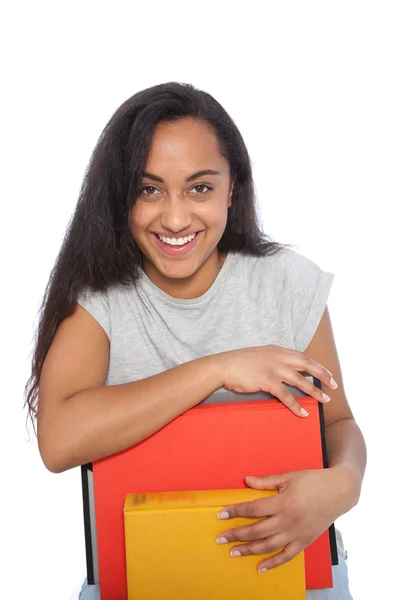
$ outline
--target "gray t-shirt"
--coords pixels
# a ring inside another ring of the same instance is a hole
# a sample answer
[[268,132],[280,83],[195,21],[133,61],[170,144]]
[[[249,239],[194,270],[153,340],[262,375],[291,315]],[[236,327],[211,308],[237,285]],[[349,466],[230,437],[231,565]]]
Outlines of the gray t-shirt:
[[[246,256],[240,253],[229,253],[215,281],[205,294],[198,298],[187,300],[172,298],[155,286],[143,272],[136,283],[128,286],[118,284],[101,293],[86,291],[78,301],[100,324],[110,339],[110,363],[106,384],[113,385],[142,379],[202,356],[244,347],[272,344],[305,352],[317,328],[326,306],[334,275],[323,271],[309,259],[290,249],[285,249],[275,255],[260,257]],[[316,598],[322,590],[307,590],[307,600]],[[94,553],[95,577],[97,582],[96,540],[94,536],[92,542]],[[337,530],[339,548],[343,551],[343,543],[340,534]],[[322,591],[330,596],[334,589]],[[93,586],[94,593],[98,593],[98,586]]]
[[203,356],[245,347],[274,344],[282,347],[305,351],[315,332],[325,309],[334,274],[323,271],[309,259],[290,249],[285,249],[276,254],[262,257],[246,256],[239,252],[229,253],[216,279],[204,295],[189,300],[170,297],[150,281],[143,271],[135,283],[128,286],[118,284],[111,287],[105,292],[84,292],[78,301],[100,324],[110,339],[110,362],[106,385],[112,385],[134,381],[148,377],[183,363]]

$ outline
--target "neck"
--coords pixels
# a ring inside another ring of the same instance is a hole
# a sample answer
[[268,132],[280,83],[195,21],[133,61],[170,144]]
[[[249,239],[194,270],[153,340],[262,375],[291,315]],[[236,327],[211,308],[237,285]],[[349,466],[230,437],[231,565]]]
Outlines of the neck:
[[218,275],[226,259],[226,254],[219,254],[217,248],[200,267],[200,268],[188,277],[182,278],[171,278],[166,276],[162,273],[148,260],[146,256],[143,256],[143,269],[148,278],[159,288],[171,297],[182,299],[192,299],[197,298],[206,293],[213,283]]

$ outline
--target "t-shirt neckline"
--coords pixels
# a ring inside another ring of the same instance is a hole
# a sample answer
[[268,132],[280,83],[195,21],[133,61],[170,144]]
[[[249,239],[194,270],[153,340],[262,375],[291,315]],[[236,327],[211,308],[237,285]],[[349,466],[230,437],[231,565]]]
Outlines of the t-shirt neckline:
[[191,306],[202,303],[209,299],[221,286],[230,268],[231,263],[233,259],[233,252],[228,252],[224,262],[214,281],[205,293],[198,297],[190,299],[174,298],[162,290],[155,284],[151,280],[146,274],[142,268],[141,270],[141,280],[142,286],[149,288],[160,297],[172,304],[191,307]]

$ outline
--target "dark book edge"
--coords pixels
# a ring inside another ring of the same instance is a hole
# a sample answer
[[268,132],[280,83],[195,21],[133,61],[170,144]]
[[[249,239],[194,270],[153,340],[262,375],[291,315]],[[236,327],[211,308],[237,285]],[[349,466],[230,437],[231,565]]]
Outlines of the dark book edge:
[[83,503],[84,529],[85,535],[86,561],[87,575],[87,581],[89,585],[95,584],[94,577],[93,554],[91,531],[90,511],[89,500],[89,493],[88,470],[92,470],[92,464],[81,465],[81,469],[82,487]]
[[[322,446],[323,462],[324,468],[328,468],[328,460],[326,440],[325,431],[325,422],[323,406],[321,402],[318,402]],[[339,565],[338,555],[336,535],[335,526],[333,522],[329,529],[330,546],[332,565]],[[321,390],[321,384],[320,379],[314,378],[314,384]]]

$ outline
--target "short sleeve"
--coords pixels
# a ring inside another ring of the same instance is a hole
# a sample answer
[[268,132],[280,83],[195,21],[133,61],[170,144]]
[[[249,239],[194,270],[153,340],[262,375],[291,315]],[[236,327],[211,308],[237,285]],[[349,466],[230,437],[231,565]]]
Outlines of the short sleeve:
[[97,292],[86,289],[80,293],[76,302],[85,309],[100,325],[104,330],[110,340],[111,334],[111,324],[109,300],[106,292],[95,291]]
[[285,273],[288,308],[286,313],[292,333],[295,349],[302,352],[308,347],[317,329],[327,304],[330,291],[335,275],[324,271],[310,259],[294,251],[290,250],[287,256],[287,261]]

